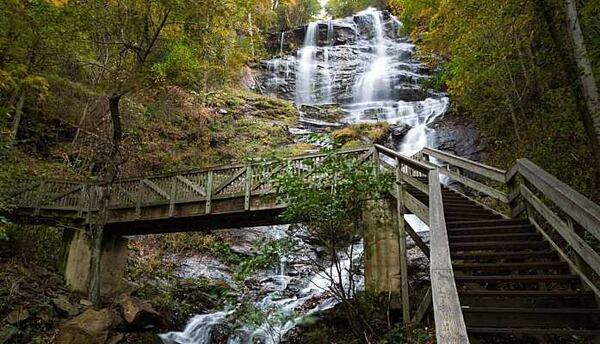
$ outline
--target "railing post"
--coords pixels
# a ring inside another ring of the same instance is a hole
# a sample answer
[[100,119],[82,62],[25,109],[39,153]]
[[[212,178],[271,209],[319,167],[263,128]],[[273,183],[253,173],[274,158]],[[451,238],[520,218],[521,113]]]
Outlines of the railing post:
[[171,188],[169,196],[170,197],[169,202],[170,200],[169,209],[169,217],[172,217],[174,214],[175,202],[177,195],[177,189],[176,191],[177,183],[177,179],[174,175],[172,178],[171,176]]
[[141,217],[141,210],[142,190],[143,186],[144,188],[143,180],[140,180],[139,183],[137,191],[136,211],[136,215],[138,219],[139,218]]
[[207,183],[207,193],[205,213],[210,215],[211,211],[211,200],[213,189],[213,170],[209,170],[207,178],[208,178]]
[[84,208],[85,204],[85,198],[87,190],[87,184],[83,184],[80,193],[81,191],[81,194],[78,203],[78,217],[82,217],[83,215]]
[[403,322],[406,326],[410,321],[410,309],[408,287],[407,251],[406,248],[406,236],[404,218],[404,209],[402,193],[403,193],[403,185],[400,159],[396,157],[396,183],[397,216],[398,222],[400,263],[401,283],[401,296],[402,306]]
[[520,189],[519,185],[517,181],[518,171],[518,166],[516,163],[506,174],[506,180],[507,192],[508,204],[510,208],[510,214],[511,218],[515,218],[522,213],[522,206],[520,209],[518,199],[520,195]]
[[47,186],[45,181],[41,181],[38,191],[38,194],[36,198],[36,203],[34,211],[34,216],[39,216],[40,211],[46,190]]
[[245,184],[245,193],[244,208],[246,211],[250,210],[250,201],[252,186],[252,165],[248,165],[246,169]]

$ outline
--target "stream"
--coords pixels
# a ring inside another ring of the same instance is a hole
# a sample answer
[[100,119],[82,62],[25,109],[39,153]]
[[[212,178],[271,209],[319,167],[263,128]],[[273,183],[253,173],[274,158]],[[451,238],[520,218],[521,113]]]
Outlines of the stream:
[[[305,26],[302,47],[287,54],[284,48],[286,35],[281,32],[278,55],[263,63],[264,72],[260,79],[260,87],[263,92],[294,101],[301,112],[301,127],[289,129],[299,141],[321,125],[336,125],[385,121],[391,124],[393,129],[401,131],[401,135],[395,135],[395,145],[397,150],[408,155],[415,153],[426,145],[435,145],[435,136],[431,124],[448,110],[449,100],[446,95],[422,88],[419,83],[429,76],[427,69],[413,57],[415,47],[406,37],[399,34],[402,23],[387,12],[370,8],[347,18],[316,21]],[[256,326],[243,326],[228,335],[227,343],[278,343],[285,339],[285,335],[307,316],[332,308],[338,303],[327,291],[330,283],[326,272],[320,272],[310,267],[311,260],[327,260],[319,254],[320,250],[301,229],[290,232],[289,226],[272,226],[253,229],[261,240],[276,239],[292,234],[298,243],[290,255],[281,259],[279,266],[268,271],[262,271],[251,277],[257,286],[250,296],[255,306],[269,314],[263,324]],[[167,344],[212,344],[215,329],[227,322],[227,317],[237,306],[232,304],[231,308],[216,312],[194,316],[182,331],[161,334],[160,338]],[[205,261],[189,261],[181,272],[182,277],[197,277],[220,278],[233,285],[231,276]],[[334,123],[322,118],[317,118],[303,111],[307,106],[313,108],[325,107],[333,104],[340,108],[344,115]],[[356,242],[352,248],[352,254],[341,253],[340,259],[343,272],[360,263],[362,256],[362,242]],[[407,221],[418,231],[426,231],[427,227],[413,216],[407,216]],[[363,284],[361,275],[353,282],[361,289]],[[420,259],[417,254],[412,254],[413,259]]]

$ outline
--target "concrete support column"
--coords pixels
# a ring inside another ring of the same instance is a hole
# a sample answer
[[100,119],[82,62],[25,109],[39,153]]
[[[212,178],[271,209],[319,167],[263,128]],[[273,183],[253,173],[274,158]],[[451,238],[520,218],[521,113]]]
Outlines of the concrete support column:
[[[86,232],[80,230],[66,229],[63,236],[63,250],[61,262],[59,262],[59,269],[63,274],[67,286],[73,290],[78,292],[87,293],[90,276],[91,242]],[[121,292],[125,289],[126,285],[124,277],[128,251],[128,239],[121,236],[115,235],[109,232],[105,232],[102,242],[100,288],[100,294],[106,296],[115,295]]]
[[364,257],[365,261],[365,282],[366,286],[376,292],[382,293],[385,292],[400,293],[401,289],[400,270],[400,248],[398,234],[398,216],[396,208],[396,203],[394,199],[369,200],[363,212],[364,236],[365,253]]

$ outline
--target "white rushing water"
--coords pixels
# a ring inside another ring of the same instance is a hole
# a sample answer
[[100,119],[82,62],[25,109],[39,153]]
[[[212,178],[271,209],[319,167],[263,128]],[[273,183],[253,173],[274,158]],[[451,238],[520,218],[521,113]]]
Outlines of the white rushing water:
[[314,63],[317,50],[317,43],[318,27],[316,22],[308,23],[303,47],[298,51],[299,58],[296,88],[296,102],[301,104],[306,103],[312,103],[314,98],[314,76],[318,66]]
[[[363,246],[361,241],[350,247],[346,252],[339,252],[339,268],[332,264],[326,270],[312,274],[300,281],[300,285],[292,285],[293,278],[289,275],[287,256],[282,258],[278,267],[268,273],[268,277],[261,282],[270,286],[269,292],[254,301],[254,306],[268,315],[266,321],[260,326],[248,326],[238,329],[228,339],[228,344],[251,343],[278,344],[286,334],[307,316],[332,308],[339,302],[327,292],[332,288],[332,280],[330,276],[338,276],[338,268],[342,280],[345,281],[343,288],[349,291],[350,271],[355,270],[362,260]],[[158,335],[165,344],[212,344],[212,336],[216,326],[226,323],[228,315],[232,314],[237,305],[232,305],[231,309],[195,316],[191,319],[182,332],[172,332]],[[364,284],[363,275],[355,275],[353,281],[356,290],[362,290]],[[287,226],[272,226],[271,230],[279,235],[285,235],[281,228]],[[292,293],[292,296],[282,296]],[[312,305],[317,300],[316,305]]]
[[[267,70],[261,83],[266,92],[295,101],[298,106],[337,103],[347,115],[342,121],[348,123],[371,123],[383,121],[393,124],[407,125],[411,128],[399,146],[399,151],[410,155],[427,144],[433,144],[433,130],[429,128],[431,123],[448,110],[449,100],[446,95],[423,88],[420,82],[429,77],[427,69],[413,57],[415,47],[406,37],[399,34],[403,24],[387,12],[370,8],[347,18],[319,20],[308,24],[305,29],[304,43],[296,55],[281,55],[265,62]],[[315,118],[301,118],[312,125],[326,124]]]

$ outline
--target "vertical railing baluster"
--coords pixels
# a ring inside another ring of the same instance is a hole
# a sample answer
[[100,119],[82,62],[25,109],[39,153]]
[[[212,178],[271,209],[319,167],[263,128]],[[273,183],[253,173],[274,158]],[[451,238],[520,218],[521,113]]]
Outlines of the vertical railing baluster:
[[250,210],[250,200],[252,185],[252,165],[248,165],[247,170],[246,168],[245,187],[245,195],[244,208],[246,211]]
[[36,199],[36,204],[34,212],[34,216],[39,216],[40,212],[40,208],[41,208],[45,192],[47,185],[45,181],[42,181],[38,189],[38,193]]
[[207,195],[205,211],[206,215],[211,213],[211,201],[213,189],[213,170],[209,170],[211,171],[208,171],[208,177],[206,191],[207,189]]
[[399,158],[396,156],[396,185],[395,187],[396,191],[398,227],[399,235],[400,269],[401,277],[401,298],[402,306],[403,322],[406,326],[410,321],[410,306],[409,301],[408,278],[407,259],[406,238],[404,218],[403,191],[402,170],[401,172],[402,165]]
[[172,178],[171,176],[171,186],[170,195],[169,213],[169,217],[172,217],[174,214],[175,202],[177,195],[176,189],[177,185],[177,179],[174,175]]
[[81,194],[79,198],[78,207],[78,217],[82,217],[85,204],[85,198],[87,190],[87,184],[83,184],[81,188]]
[[137,218],[140,218],[141,216],[141,205],[143,185],[143,180],[140,180],[138,186],[137,192],[136,209],[136,214]]

